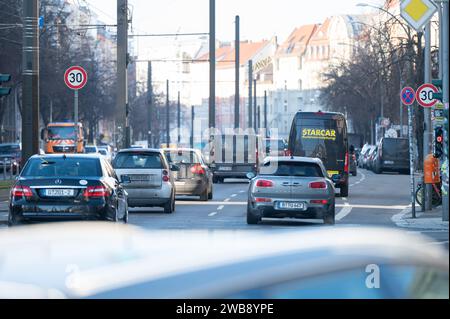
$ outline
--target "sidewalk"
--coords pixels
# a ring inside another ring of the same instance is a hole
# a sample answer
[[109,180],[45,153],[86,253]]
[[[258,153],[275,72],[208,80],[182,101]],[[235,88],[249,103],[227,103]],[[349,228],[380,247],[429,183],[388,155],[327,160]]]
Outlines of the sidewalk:
[[432,230],[439,231],[449,231],[449,221],[442,221],[442,206],[437,207],[430,211],[422,212],[419,206],[416,206],[416,218],[412,218],[412,212],[411,207],[407,208],[398,214],[397,214],[392,217],[392,221],[399,227],[403,227],[407,228],[418,229]]

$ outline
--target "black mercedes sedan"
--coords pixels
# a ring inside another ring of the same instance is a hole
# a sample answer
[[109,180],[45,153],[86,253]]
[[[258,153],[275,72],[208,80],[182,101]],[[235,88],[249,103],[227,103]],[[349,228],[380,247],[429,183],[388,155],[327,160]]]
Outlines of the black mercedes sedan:
[[122,220],[126,223],[128,219],[127,193],[122,186],[109,162],[99,155],[81,154],[60,154],[56,155],[34,155],[28,160],[19,176],[11,189],[9,209],[8,225],[12,226],[30,221],[69,220],[102,220],[117,221]]

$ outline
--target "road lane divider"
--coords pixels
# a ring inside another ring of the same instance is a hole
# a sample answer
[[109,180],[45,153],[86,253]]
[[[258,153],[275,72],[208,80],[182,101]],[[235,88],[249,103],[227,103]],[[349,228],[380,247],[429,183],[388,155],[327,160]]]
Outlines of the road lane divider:
[[338,213],[335,217],[335,220],[341,220],[345,217],[352,211],[352,207],[349,205],[344,205],[344,206]]
[[218,210],[222,210],[224,207],[224,205],[220,205],[217,209]]
[[209,216],[210,217],[217,215],[217,212],[213,212],[207,215]]

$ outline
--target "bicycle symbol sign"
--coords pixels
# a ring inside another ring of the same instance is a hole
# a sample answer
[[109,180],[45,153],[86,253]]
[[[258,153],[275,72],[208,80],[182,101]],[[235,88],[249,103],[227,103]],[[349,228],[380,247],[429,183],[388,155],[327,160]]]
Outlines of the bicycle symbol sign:
[[410,87],[406,87],[404,88],[403,88],[400,95],[401,95],[401,98],[404,105],[411,105],[414,103],[415,99],[415,90]]

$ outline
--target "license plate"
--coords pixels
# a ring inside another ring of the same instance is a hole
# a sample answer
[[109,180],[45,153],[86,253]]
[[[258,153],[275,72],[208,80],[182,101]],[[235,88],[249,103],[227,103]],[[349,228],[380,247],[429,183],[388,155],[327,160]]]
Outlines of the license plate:
[[69,197],[74,196],[74,190],[72,189],[46,189],[44,193],[46,195],[44,196],[53,197]]
[[384,161],[385,164],[394,164],[394,161]]
[[130,175],[130,180],[133,182],[148,182],[152,180],[151,175]]
[[277,209],[294,210],[306,210],[306,206],[305,203],[299,202],[278,202],[276,207]]
[[219,170],[226,171],[231,171],[232,169],[232,167],[220,167]]

